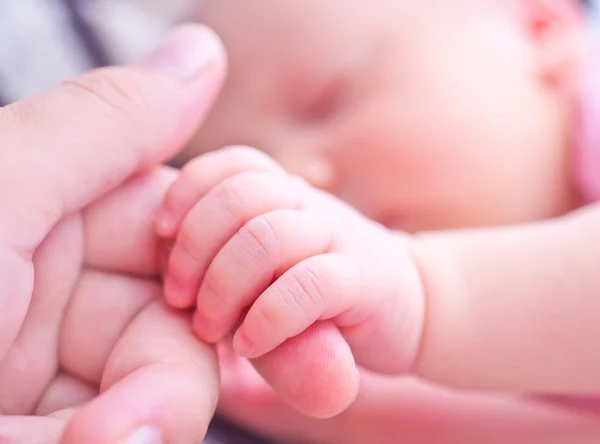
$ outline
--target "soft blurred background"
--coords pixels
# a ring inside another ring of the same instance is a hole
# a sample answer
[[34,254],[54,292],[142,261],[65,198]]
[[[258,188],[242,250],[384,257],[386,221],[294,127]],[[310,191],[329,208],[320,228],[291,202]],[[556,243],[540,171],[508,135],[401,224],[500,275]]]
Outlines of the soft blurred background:
[[128,62],[147,52],[172,25],[191,16],[198,3],[194,0],[0,0],[0,101],[5,103],[31,95],[46,89],[73,75],[98,66]]

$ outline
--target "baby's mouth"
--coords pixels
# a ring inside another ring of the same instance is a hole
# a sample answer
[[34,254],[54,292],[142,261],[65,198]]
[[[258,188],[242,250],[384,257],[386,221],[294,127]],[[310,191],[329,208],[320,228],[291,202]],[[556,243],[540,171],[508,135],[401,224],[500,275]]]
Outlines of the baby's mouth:
[[402,219],[395,215],[393,216],[387,216],[379,217],[375,220],[382,225],[391,230],[398,231],[405,231],[406,226]]

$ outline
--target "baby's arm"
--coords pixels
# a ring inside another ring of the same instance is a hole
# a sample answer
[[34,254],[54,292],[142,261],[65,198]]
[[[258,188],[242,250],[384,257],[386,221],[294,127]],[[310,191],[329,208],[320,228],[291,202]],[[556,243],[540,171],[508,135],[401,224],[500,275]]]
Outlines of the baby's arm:
[[415,238],[414,249],[427,292],[427,316],[416,370],[422,376],[440,382],[477,389],[502,389],[529,392],[557,393],[600,393],[600,348],[596,343],[600,330],[600,207],[593,206],[556,220],[511,228],[427,234]]
[[[298,183],[263,155],[249,150],[228,150],[200,157],[186,167],[168,195],[158,228],[164,236],[176,236],[165,289],[168,302],[179,307],[197,306],[195,329],[200,337],[211,342],[219,341],[243,319],[233,338],[237,353],[253,359],[270,354],[321,321],[333,321],[350,346],[358,364],[376,371],[397,374],[411,370],[428,379],[462,387],[548,393],[591,393],[599,391],[600,352],[587,345],[600,330],[600,304],[593,296],[600,291],[600,274],[595,274],[594,244],[600,241],[593,228],[600,222],[600,209],[594,208],[554,221],[509,228],[436,233],[409,237],[393,233],[359,216],[332,197]],[[313,349],[315,357],[323,350]]]

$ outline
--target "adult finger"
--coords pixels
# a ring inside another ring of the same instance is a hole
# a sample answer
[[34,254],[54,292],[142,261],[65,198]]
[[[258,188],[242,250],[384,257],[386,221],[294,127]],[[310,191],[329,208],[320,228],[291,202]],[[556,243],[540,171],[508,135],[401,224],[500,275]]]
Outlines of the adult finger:
[[169,310],[160,300],[141,311],[125,332],[109,357],[101,384],[101,395],[77,412],[68,427],[62,442],[66,444],[75,443],[101,444],[128,443],[150,443],[157,444],[171,442],[184,444],[201,442],[215,409],[218,395],[218,372],[216,356],[212,348],[196,339],[191,332],[189,316],[184,313],[176,313]]
[[276,349],[252,361],[254,366],[275,391],[290,405],[303,414],[316,418],[328,418],[339,414],[351,405],[359,391],[359,380],[351,350],[333,323],[327,322],[319,322],[295,337],[289,339]]
[[62,216],[75,211],[116,186],[138,170],[150,167],[173,154],[191,134],[214,96],[223,73],[223,54],[219,41],[204,27],[188,26],[175,31],[157,51],[135,65],[94,71],[66,83],[54,90],[4,108],[0,110],[0,257],[0,319],[0,357],[4,354],[17,332],[26,312],[33,289],[34,275],[31,261],[34,252]]
[[174,154],[191,135],[215,96],[224,71],[224,57],[221,44],[211,31],[198,25],[188,25],[174,31],[156,51],[135,65],[96,70],[66,82],[56,89],[0,109],[0,209],[0,241],[29,256],[63,214],[75,211],[117,185],[134,172],[161,162]]
[[0,442],[5,443],[49,444],[54,444],[58,443],[66,423],[63,418],[55,417],[14,416],[0,416]]
[[161,255],[161,240],[155,235],[154,220],[168,188],[177,176],[177,171],[168,167],[160,167],[147,174],[139,175],[85,208],[83,212],[85,249],[85,264],[89,267],[109,272],[114,272],[143,277],[156,277],[160,274],[159,266]]

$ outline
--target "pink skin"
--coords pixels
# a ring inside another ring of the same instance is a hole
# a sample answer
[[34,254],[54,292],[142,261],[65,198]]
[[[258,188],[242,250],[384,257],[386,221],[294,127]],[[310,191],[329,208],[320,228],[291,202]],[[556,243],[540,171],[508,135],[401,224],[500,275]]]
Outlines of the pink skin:
[[[217,30],[228,50],[231,71],[215,108],[189,148],[179,158],[181,163],[204,152],[239,143],[251,143],[266,152],[288,171],[346,201],[367,216],[387,226],[411,231],[522,223],[560,216],[582,204],[573,184],[571,138],[584,31],[576,0],[538,1],[457,0],[452,2],[312,0],[247,2],[239,0],[203,1],[200,18]],[[239,359],[222,360],[224,373],[221,411],[266,435],[282,438],[284,442],[362,443],[377,435],[379,442],[396,443],[401,435],[410,442],[443,444],[492,442],[565,443],[598,441],[598,420],[581,411],[512,396],[471,395],[407,381],[361,375],[361,393],[349,410],[329,421],[313,421],[288,409]],[[457,386],[484,389],[571,393],[595,391],[593,371],[584,378],[562,376],[580,374],[586,368],[586,330],[592,322],[556,335],[552,313],[567,313],[569,307],[595,318],[587,303],[548,305],[548,289],[564,286],[557,275],[531,274],[533,281],[550,283],[538,293],[545,298],[524,308],[547,306],[546,318],[534,310],[519,318],[489,316],[497,310],[480,302],[506,300],[516,307],[530,295],[531,281],[511,292],[493,293],[504,287],[506,279],[492,279],[481,293],[440,292],[436,322],[425,324],[428,352],[416,368],[422,376]],[[550,237],[527,244],[532,248],[515,262],[514,248],[526,248],[527,232],[513,235],[499,263],[487,264],[488,271],[518,263],[517,275],[529,261],[546,264],[548,270],[568,268],[569,264],[551,262],[561,256],[541,247],[551,245],[558,251],[583,246],[579,237],[563,237],[560,223]],[[456,270],[454,260],[431,269],[453,271],[441,277],[476,276],[482,272],[468,257],[489,259],[490,253],[460,246],[450,257],[464,257],[465,268]],[[290,371],[307,360],[319,364],[312,353],[287,357],[280,350],[300,341],[309,350],[303,333],[267,354],[274,367]],[[531,324],[514,322],[532,319],[548,333],[531,336],[542,342],[522,340]],[[471,354],[458,333],[469,328],[485,329],[466,338],[480,338]],[[194,302],[196,287],[188,283],[186,292],[170,300],[180,305]],[[285,256],[301,262],[313,243],[309,242]],[[284,380],[280,379],[275,391],[297,407]],[[276,374],[265,372],[261,358],[251,361],[271,384]],[[556,337],[562,337],[560,352],[573,351],[579,355],[557,357]],[[460,295],[471,311],[451,310]],[[515,363],[529,363],[534,355],[538,366],[513,368]],[[570,282],[590,282],[585,276],[574,276]],[[271,263],[264,274],[270,276],[274,268]],[[453,353],[453,360],[445,359],[447,349]],[[245,171],[239,164],[231,174]]]
[[539,444],[592,444],[596,442],[600,432],[597,415],[577,408],[565,408],[564,404],[542,402],[532,398],[510,397],[495,393],[462,392],[435,385],[413,378],[391,378],[364,371],[361,375],[361,390],[356,400],[344,413],[326,421],[313,419],[300,414],[282,400],[255,371],[251,364],[222,346],[221,353],[221,392],[220,405],[221,413],[243,425],[285,443],[347,443],[358,444],[368,442],[383,444],[397,444],[399,435],[407,444],[499,444],[516,443]]
[[339,197],[370,218],[392,228],[414,231],[519,223],[555,217],[572,209],[580,203],[572,181],[570,141],[577,84],[583,28],[574,0],[541,1],[455,0],[442,4],[432,0],[377,0],[367,3],[361,0],[306,0],[247,2],[240,0],[203,1],[199,18],[216,29],[228,51],[230,69],[223,92],[192,144],[180,157],[181,164],[201,153],[236,144],[251,145],[265,151],[289,172]]
[[[164,212],[158,220],[162,236],[178,235],[170,253],[165,295],[169,303],[181,307],[197,306],[193,325],[200,338],[209,342],[219,342],[234,326],[246,307],[251,307],[233,340],[236,351],[249,358],[257,358],[269,353],[288,339],[298,336],[317,321],[331,320],[341,331],[359,364],[377,371],[395,373],[408,371],[415,356],[421,325],[412,321],[422,318],[423,300],[417,271],[403,249],[400,239],[391,239],[387,231],[332,197],[290,176],[260,152],[241,148],[235,148],[197,158],[186,166],[166,196]],[[330,405],[332,411],[315,414],[328,416],[339,413],[356,395],[356,385]],[[357,383],[351,359],[330,384],[351,385]],[[376,353],[372,346],[375,340],[381,345]],[[403,289],[406,298],[399,298],[398,289]],[[318,403],[322,393],[314,395]],[[395,273],[397,267],[406,272]]]
[[[195,330],[205,341],[218,342],[232,329],[246,307],[252,306],[233,340],[236,350],[248,358],[256,358],[272,350],[286,340],[299,334],[315,322],[333,319],[342,330],[362,365],[384,372],[400,372],[409,368],[419,334],[419,325],[405,327],[406,320],[422,318],[422,292],[412,260],[404,254],[400,238],[391,244],[387,231],[332,197],[288,176],[260,152],[242,154],[239,148],[200,157],[188,164],[168,193],[165,204],[170,211],[177,238],[170,255],[166,293],[167,301],[188,307],[196,304]],[[405,353],[382,360],[370,353],[372,343],[375,339],[385,348],[401,350],[399,340],[406,348]],[[382,311],[393,300],[401,300],[395,292],[400,288],[404,289],[408,301],[406,306]],[[250,166],[239,172],[231,171],[232,159],[248,157]],[[201,177],[203,184],[190,193],[190,177]],[[399,275],[381,266],[388,263],[407,269]],[[399,311],[406,311],[406,318],[393,319],[388,316]],[[399,330],[405,329],[410,338],[397,336]],[[191,200],[183,204],[182,193]],[[367,294],[372,295],[371,300],[362,298]]]
[[[470,230],[403,237],[372,222],[333,197],[292,177],[257,152],[244,171],[242,159],[253,155],[234,148],[201,156],[188,164],[167,195],[163,209],[172,225],[157,220],[164,236],[177,236],[170,255],[165,297],[184,306],[197,306],[193,324],[199,337],[208,342],[219,342],[233,329],[233,347],[238,354],[251,359],[261,358],[292,338],[300,342],[309,327],[324,321],[333,322],[351,349],[357,364],[373,371],[398,375],[412,371],[426,379],[462,388],[548,394],[590,394],[600,389],[597,377],[600,354],[588,348],[586,338],[595,335],[600,308],[590,298],[600,285],[589,271],[597,265],[595,225],[600,215],[598,208],[548,223],[504,229]],[[331,408],[312,413],[304,404],[298,409],[316,416],[336,415],[357,396],[353,368],[342,367],[330,384],[348,389],[340,398],[321,401],[332,393],[310,388],[318,405]],[[288,367],[298,365],[306,354],[289,355]],[[200,187],[190,190],[191,177],[202,178]],[[321,344],[315,342],[313,355],[318,357]],[[240,159],[232,171],[232,158]],[[556,337],[558,324],[561,328],[560,338]],[[285,393],[293,406],[296,400]]]
[[218,370],[215,351],[191,335],[189,314],[172,312],[162,301],[158,266],[158,242],[151,219],[176,175],[174,170],[156,168],[186,142],[208,109],[224,73],[224,54],[217,38],[203,27],[191,26],[174,31],[156,53],[134,65],[95,71],[72,80],[56,89],[0,109],[0,174],[3,183],[0,192],[0,387],[0,442],[108,444],[138,442],[143,435],[155,442],[195,443],[205,432],[216,405],[218,394]]

